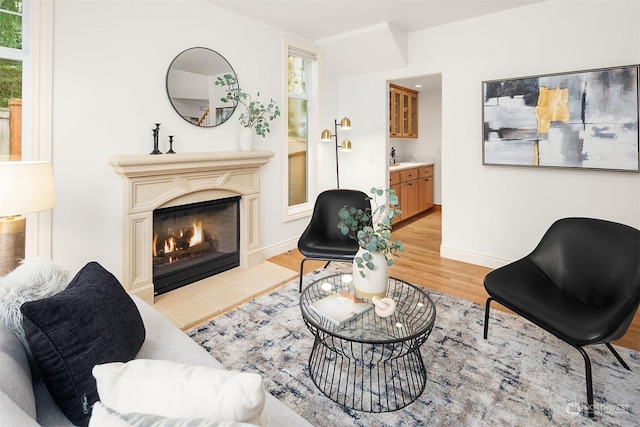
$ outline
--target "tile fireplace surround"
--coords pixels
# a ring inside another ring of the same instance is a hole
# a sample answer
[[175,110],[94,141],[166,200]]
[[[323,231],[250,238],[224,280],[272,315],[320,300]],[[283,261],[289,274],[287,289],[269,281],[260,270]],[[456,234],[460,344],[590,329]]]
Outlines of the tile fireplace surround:
[[150,304],[154,304],[154,294],[152,265],[153,209],[176,206],[240,195],[240,268],[249,268],[262,263],[262,251],[260,239],[260,189],[259,168],[269,162],[274,153],[270,151],[231,151],[225,152],[182,153],[167,155],[114,155],[108,160],[115,172],[123,177],[123,247],[122,284],[128,293],[137,295]]

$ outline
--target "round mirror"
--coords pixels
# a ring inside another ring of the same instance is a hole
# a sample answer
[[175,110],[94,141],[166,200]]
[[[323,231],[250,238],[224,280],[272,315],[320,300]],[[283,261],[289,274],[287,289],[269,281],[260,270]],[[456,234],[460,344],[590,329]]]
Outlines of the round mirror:
[[224,88],[215,85],[216,78],[221,77],[225,74],[235,74],[234,70],[224,57],[210,49],[202,47],[194,47],[181,52],[171,63],[167,72],[166,84],[168,96],[172,105],[178,114],[188,122],[201,127],[213,127],[223,123],[232,115],[236,107],[235,101],[225,103],[220,100],[227,94]]

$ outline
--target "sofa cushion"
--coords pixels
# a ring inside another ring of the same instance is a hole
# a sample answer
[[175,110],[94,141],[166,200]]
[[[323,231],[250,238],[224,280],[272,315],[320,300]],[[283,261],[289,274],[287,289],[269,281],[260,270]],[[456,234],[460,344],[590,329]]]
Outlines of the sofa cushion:
[[97,263],[91,262],[80,270],[65,290],[51,297],[24,303],[21,308],[24,316],[23,325],[34,359],[53,398],[67,417],[76,425],[86,425],[89,420],[91,406],[98,398],[95,380],[90,371],[97,364],[119,361],[123,362],[133,359],[144,341],[145,331],[141,317],[134,303],[116,278]]
[[0,391],[0,426],[9,426],[32,427],[38,427],[39,425],[32,417],[25,412],[7,395],[4,392]]
[[69,281],[67,271],[48,258],[40,257],[23,259],[17,268],[4,276],[0,277],[0,322],[15,333],[19,339],[26,348],[27,344],[22,324],[22,314],[20,308],[24,302],[40,299],[54,295],[65,289]]
[[[36,418],[36,404],[32,384],[32,380],[27,355],[23,346],[18,340],[16,336],[8,329],[0,325],[0,368],[2,371],[0,375],[0,392],[4,393],[6,397],[14,402],[23,411],[29,416],[35,420]],[[4,406],[0,406],[0,414],[8,410]],[[0,421],[0,425],[11,425],[9,424],[4,424]]]
[[242,423],[230,421],[218,421],[201,418],[170,418],[152,414],[133,413],[127,414],[123,414],[105,406],[99,402],[95,402],[93,409],[89,427],[187,427],[191,426],[204,427],[252,427],[252,424]]
[[260,375],[185,364],[170,361],[137,359],[126,363],[112,363],[94,366],[93,373],[96,379],[101,403],[120,413],[145,413],[177,418],[204,418],[216,421],[230,421],[243,422],[261,425],[265,424],[264,411],[266,395]]

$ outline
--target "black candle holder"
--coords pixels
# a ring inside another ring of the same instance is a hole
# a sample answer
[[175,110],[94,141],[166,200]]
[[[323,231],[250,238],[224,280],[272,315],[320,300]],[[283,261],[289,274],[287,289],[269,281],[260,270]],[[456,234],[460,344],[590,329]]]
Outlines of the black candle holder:
[[173,135],[169,135],[169,143],[170,147],[169,151],[166,152],[166,154],[176,154],[176,153],[173,149]]
[[160,123],[156,123],[156,128],[152,129],[154,141],[154,148],[152,152],[149,154],[153,155],[162,154],[158,147],[158,140]]

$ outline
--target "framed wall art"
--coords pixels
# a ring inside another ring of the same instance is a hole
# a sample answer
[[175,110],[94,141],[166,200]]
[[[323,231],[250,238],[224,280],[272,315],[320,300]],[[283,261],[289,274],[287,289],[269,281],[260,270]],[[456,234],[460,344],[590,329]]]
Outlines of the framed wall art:
[[597,170],[610,170],[640,172],[638,124],[639,120],[638,65],[632,65],[583,71],[499,80],[483,81],[483,165],[509,165],[539,167],[556,167]]

